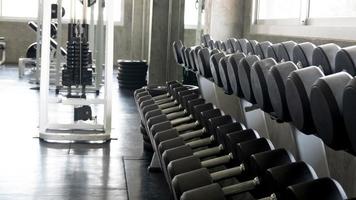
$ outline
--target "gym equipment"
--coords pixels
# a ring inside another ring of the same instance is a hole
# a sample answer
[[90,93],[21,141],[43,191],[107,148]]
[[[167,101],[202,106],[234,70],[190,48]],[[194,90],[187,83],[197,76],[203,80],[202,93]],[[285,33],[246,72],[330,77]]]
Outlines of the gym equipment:
[[256,102],[255,98],[253,94],[251,82],[251,78],[250,73],[251,73],[251,69],[254,63],[260,60],[260,58],[259,57],[255,55],[251,55],[241,59],[239,64],[238,67],[238,77],[244,99],[253,104],[256,103]]
[[355,87],[356,89],[356,80],[354,77],[346,86],[343,93],[343,115],[344,121],[348,135],[349,141],[350,141],[353,152],[356,152],[356,139],[355,134],[356,128],[356,124],[354,120],[355,116],[356,96],[355,97],[356,92]]
[[273,44],[269,41],[266,41],[258,43],[257,42],[256,47],[255,54],[259,56],[261,58],[259,59],[263,59],[267,58],[268,52],[268,47],[272,45]]
[[280,200],[278,199],[299,200],[312,200],[316,199],[331,200],[346,200],[348,199],[345,192],[341,186],[338,182],[330,178],[325,177],[314,180],[308,181],[301,183],[289,186],[286,191],[279,194],[275,195],[275,199]]
[[356,46],[349,46],[351,47],[346,47],[339,50],[336,55],[335,60],[335,72],[338,72],[345,71],[352,75],[352,76],[356,76],[355,57]]
[[[257,168],[250,169],[247,167],[252,167],[247,163],[236,167],[228,168],[224,170],[215,172],[211,174],[209,172],[207,169],[199,169],[177,175],[173,178],[172,183],[176,196],[179,197],[185,192],[193,189],[212,184],[223,179],[237,177],[244,173],[250,174],[249,173],[253,174],[253,170],[257,169]],[[275,167],[293,162],[293,159],[288,158],[284,155],[286,154],[280,149],[257,153],[257,157],[255,162],[258,163],[258,167],[258,171],[261,171],[261,174],[266,172],[265,171],[270,168]],[[235,186],[235,192],[237,193],[244,192],[250,185],[254,188],[249,188],[249,190],[256,189],[252,186],[259,186],[259,184],[263,184],[263,182],[260,178],[256,177],[253,181],[253,183],[261,181],[261,183],[257,183],[258,185],[252,185],[250,180],[239,184],[239,186]],[[288,166],[294,166],[302,171],[305,167],[308,170],[307,164],[303,163],[294,163]],[[263,188],[260,195],[265,196],[269,194],[262,193],[263,189],[265,191],[274,190],[273,186],[266,185],[265,187],[270,187],[268,188]],[[263,179],[266,179],[271,182],[273,182],[267,179],[273,180],[273,178],[267,175],[263,175]],[[243,191],[237,191],[239,187]],[[252,158],[255,154],[251,155]],[[279,175],[284,176],[282,173]],[[298,174],[302,174],[301,172]]]
[[315,66],[320,66],[322,69],[325,75],[329,75],[336,72],[335,60],[337,52],[341,49],[338,45],[331,43],[329,44],[327,44],[321,45],[314,49],[313,54],[313,63],[311,63]]
[[190,156],[194,156],[198,158],[205,158],[211,156],[220,154],[226,152],[226,155],[232,152],[236,144],[241,142],[256,139],[260,137],[254,130],[248,129],[246,130],[236,131],[232,132],[228,131],[223,133],[218,137],[217,137],[219,141],[225,140],[225,142],[221,143],[217,146],[209,148],[199,151],[193,151],[193,149],[186,145],[166,150],[162,155],[163,163],[164,161],[165,166],[168,166],[168,170],[172,178],[177,174],[182,173],[176,170],[180,168],[174,168],[170,167],[171,162],[178,159]]
[[325,144],[332,148],[336,150],[349,150],[351,145],[346,133],[343,116],[343,99],[343,90],[340,88],[345,88],[346,85],[352,80],[352,76],[345,72],[340,72],[334,74],[319,78],[313,85],[311,91],[310,98],[310,102],[312,113],[313,118],[317,132],[317,136],[323,140]]
[[[233,185],[222,187],[218,184],[215,183],[188,191],[183,194],[181,198],[182,200],[195,199],[200,199],[217,200],[226,199],[225,196],[229,196],[239,194],[250,190],[254,197],[259,198],[265,197],[273,193],[278,193],[285,190],[289,186],[299,183],[316,179],[317,177],[314,171],[310,166],[303,162],[292,162],[286,157],[281,156],[280,160],[283,165],[270,168],[264,168],[264,165],[268,165],[268,160],[258,161],[258,158],[253,158],[262,154],[266,154],[271,152],[264,152],[251,156],[251,159],[257,162],[257,163],[251,165],[257,165],[257,173],[259,176],[249,181],[244,182]],[[283,160],[285,161],[283,164]]]
[[223,86],[221,80],[219,70],[219,66],[220,60],[226,55],[223,53],[219,53],[212,55],[210,58],[210,67],[213,79],[213,80],[218,87],[222,87]]
[[148,67],[146,61],[134,60],[118,60],[117,62],[118,70],[118,74],[117,78],[119,83],[119,87],[131,89],[135,89],[140,88],[146,85],[147,85],[146,77],[147,75],[147,71]]
[[300,68],[307,67],[312,65],[313,53],[316,48],[316,46],[312,43],[308,42],[304,42],[296,45],[293,50],[293,62],[299,66]]
[[223,165],[227,166],[229,168],[227,170],[225,169],[218,172],[214,172],[215,179],[219,179],[219,180],[227,178],[231,176],[230,174],[233,173],[239,175],[246,170],[244,162],[253,154],[263,152],[270,151],[274,149],[274,147],[270,140],[263,138],[258,138],[256,139],[248,140],[235,144],[224,145],[230,148],[232,152],[228,152],[226,150],[226,155],[210,159],[202,160],[194,156],[190,156],[181,158],[173,161],[169,164],[170,176],[174,177],[179,174],[181,174],[195,170],[199,169],[206,170],[206,168],[211,168]]
[[238,66],[241,60],[246,57],[245,54],[241,53],[235,53],[228,57],[226,69],[224,68],[222,68],[223,72],[220,72],[221,76],[221,80],[222,80],[225,91],[230,89],[228,88],[231,87],[232,93],[237,96],[239,97],[243,97],[242,90],[239,82],[238,73]]

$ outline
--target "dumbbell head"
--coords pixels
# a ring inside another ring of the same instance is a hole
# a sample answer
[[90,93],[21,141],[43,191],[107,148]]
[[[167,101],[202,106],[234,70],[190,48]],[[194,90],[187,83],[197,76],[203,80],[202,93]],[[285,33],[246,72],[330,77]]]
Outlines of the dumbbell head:
[[259,59],[263,59],[267,58],[267,55],[268,47],[272,45],[272,43],[268,41],[263,41],[265,42],[261,42],[256,45],[256,55],[257,55],[261,58]]
[[181,65],[183,64],[183,58],[181,52],[181,48],[184,46],[182,41],[180,40],[178,41],[174,41],[173,44],[173,51],[174,57],[177,63]]
[[238,153],[236,150],[236,144],[243,142],[252,140],[256,139],[260,137],[256,131],[251,129],[247,129],[245,130],[237,131],[230,133],[226,134],[226,146],[224,146],[224,149],[226,153],[232,153],[234,158],[238,159],[239,157]]
[[[223,125],[218,126],[215,131],[216,133],[215,137],[219,144],[221,144],[225,147],[228,146],[227,134],[235,132],[242,131],[243,129],[242,125],[238,122],[233,122],[231,123],[227,123]],[[254,134],[256,133],[254,132],[253,132]]]
[[337,52],[335,60],[335,68],[336,66],[335,72],[338,72],[345,71],[352,75],[352,76],[356,76],[356,46],[352,46],[350,47],[342,48]]
[[355,120],[356,112],[356,103],[355,105],[356,99],[356,80],[354,77],[347,85],[344,90],[343,99],[343,115],[346,128],[351,145],[352,149],[355,154],[356,151],[356,124],[354,118]]
[[225,56],[227,57],[222,58],[219,63],[219,71],[220,77],[225,94],[231,95],[233,91],[232,90],[231,85],[228,74],[228,60],[230,56]]
[[254,40],[249,40],[249,41],[246,46],[247,52],[247,54],[251,55],[255,55],[256,53],[256,47],[258,43],[258,41]]
[[239,39],[238,39],[236,44],[238,45],[238,51],[242,52],[243,53],[248,54],[247,47],[249,43],[249,41],[247,39],[243,38]]
[[343,189],[339,183],[334,180],[330,178],[324,177],[326,178],[320,178],[318,179],[305,182],[296,184],[288,187],[285,192],[280,195],[281,199],[296,200],[312,200],[316,199],[331,200],[346,200],[347,198],[345,191]]
[[290,116],[292,120],[294,126],[301,131],[306,134],[311,134],[315,133],[315,128],[310,107],[310,95],[312,86],[315,81],[324,76],[323,72],[319,68],[315,66],[309,67],[294,71],[290,74],[286,82],[286,99]]
[[211,71],[210,68],[210,53],[208,48],[202,48],[202,49],[198,51],[198,55],[199,71],[202,76],[206,78],[208,78],[212,77]]
[[350,148],[350,143],[347,137],[342,113],[343,111],[342,101],[343,95],[343,89],[348,83],[352,78],[352,76],[345,72],[341,72],[327,76],[321,78],[315,82],[312,88],[311,95],[311,106],[312,114],[317,131],[317,135],[329,146],[335,150],[348,149]]
[[266,196],[272,193],[279,193],[285,190],[289,186],[306,181],[315,180],[317,176],[313,168],[304,162],[293,162],[295,163],[290,163],[275,167],[269,168],[261,178],[260,180],[261,182],[260,187],[256,188],[256,190],[252,191],[253,196],[257,198],[267,197]]
[[298,44],[293,41],[285,41],[287,42],[282,42],[278,47],[277,51],[277,55],[279,59],[280,60],[287,61],[291,61],[293,58],[293,51],[294,47]]
[[335,59],[337,52],[341,49],[338,45],[331,43],[329,44],[327,44],[321,45],[316,48],[315,49],[313,53],[313,65],[317,66],[321,66],[325,75],[328,75],[333,73],[336,71],[335,68]]
[[290,122],[290,116],[287,104],[286,96],[285,91],[286,91],[285,86],[288,77],[290,73],[298,69],[296,65],[292,62],[288,61],[283,63],[273,66],[270,70],[267,77],[267,83],[269,96],[272,107],[275,115],[279,120],[288,122],[289,120]]
[[204,47],[199,46],[195,48],[193,54],[194,59],[195,61],[196,73],[199,73],[200,75],[200,68],[202,67],[198,66],[201,64],[198,58],[198,54],[199,50],[200,50]]
[[304,42],[296,45],[293,50],[293,62],[297,64],[301,67],[307,67],[312,65],[313,50],[314,51],[316,47],[313,43],[308,42]]
[[252,67],[255,62],[261,60],[257,57],[259,56],[251,55],[253,56],[248,56],[240,60],[240,62],[238,66],[238,75],[240,84],[244,98],[251,103],[255,103],[255,98],[252,91],[251,82],[251,78],[250,74],[251,70]]
[[269,96],[267,82],[267,76],[270,69],[277,64],[275,60],[271,58],[266,58],[268,59],[261,60],[254,63],[251,69],[251,84],[254,97],[259,108],[266,112],[272,112],[273,110]]
[[245,54],[241,53],[235,53],[228,57],[227,64],[227,69],[228,81],[229,79],[231,89],[234,94],[240,97],[243,97],[238,75],[238,66],[241,59],[245,57]]
[[222,87],[223,86],[221,80],[219,70],[219,63],[222,58],[226,56],[225,55],[224,53],[219,53],[212,55],[210,58],[210,67],[213,79],[215,83],[218,87]]
[[272,45],[268,47],[267,52],[267,58],[272,58],[276,60],[278,62],[282,61],[281,60],[278,56],[278,50],[280,45],[281,47],[281,44],[279,43],[275,44],[272,44]]

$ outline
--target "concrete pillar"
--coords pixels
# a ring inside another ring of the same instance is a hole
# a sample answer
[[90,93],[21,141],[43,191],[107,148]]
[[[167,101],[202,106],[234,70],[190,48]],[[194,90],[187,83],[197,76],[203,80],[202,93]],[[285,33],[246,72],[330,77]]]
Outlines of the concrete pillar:
[[169,80],[176,80],[180,78],[181,68],[179,70],[177,65],[174,60],[172,52],[172,43],[176,40],[183,39],[184,23],[184,0],[151,0],[150,22],[149,45],[149,55],[148,59],[149,65],[149,84],[162,84]]
[[205,30],[211,35],[214,40],[225,40],[230,37],[241,38],[243,35],[244,10],[244,0],[207,0],[206,5],[207,12],[206,13],[206,25]]

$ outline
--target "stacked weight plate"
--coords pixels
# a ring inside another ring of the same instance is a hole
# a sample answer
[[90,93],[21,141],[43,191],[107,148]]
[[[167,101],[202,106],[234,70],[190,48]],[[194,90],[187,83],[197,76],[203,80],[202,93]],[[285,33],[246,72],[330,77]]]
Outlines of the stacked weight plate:
[[119,85],[120,88],[135,89],[140,88],[146,85],[147,85],[146,77],[147,75],[147,71],[148,67],[146,61],[140,60],[118,60],[117,64],[118,68],[118,75],[117,77]]

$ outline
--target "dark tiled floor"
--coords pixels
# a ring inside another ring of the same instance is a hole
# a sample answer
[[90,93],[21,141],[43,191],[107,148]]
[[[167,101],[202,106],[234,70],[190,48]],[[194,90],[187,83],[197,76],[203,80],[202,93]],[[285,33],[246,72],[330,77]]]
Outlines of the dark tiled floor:
[[139,117],[132,96],[132,92],[119,90],[115,83],[115,94],[113,100],[113,132],[111,136],[118,139],[104,144],[50,144],[33,137],[38,134],[38,91],[29,89],[35,85],[29,84],[27,80],[18,80],[17,75],[17,69],[8,67],[0,70],[0,122],[1,126],[0,153],[0,200],[13,199],[19,200],[26,199],[54,199],[95,199],[106,200],[145,199],[150,200],[169,199],[169,194],[162,175],[147,172],[147,166],[149,162],[150,154],[145,153],[142,148],[142,138],[139,132]]

